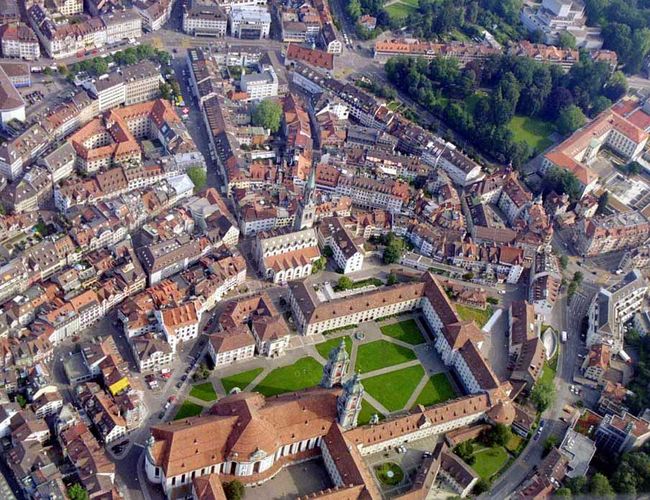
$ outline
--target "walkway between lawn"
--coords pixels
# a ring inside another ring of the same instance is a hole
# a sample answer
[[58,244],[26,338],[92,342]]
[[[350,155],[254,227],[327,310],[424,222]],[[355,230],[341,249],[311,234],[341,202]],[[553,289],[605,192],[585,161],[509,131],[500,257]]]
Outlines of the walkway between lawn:
[[384,374],[418,365],[421,365],[420,359],[416,359],[387,367],[372,371],[360,375],[360,379],[362,380]]
[[363,399],[365,400],[373,406],[377,411],[381,413],[385,416],[392,414],[393,412],[387,409],[378,401],[367,392],[364,392]]
[[416,401],[420,395],[427,383],[431,378],[425,373],[413,392],[410,397],[404,408],[407,410],[413,407]]

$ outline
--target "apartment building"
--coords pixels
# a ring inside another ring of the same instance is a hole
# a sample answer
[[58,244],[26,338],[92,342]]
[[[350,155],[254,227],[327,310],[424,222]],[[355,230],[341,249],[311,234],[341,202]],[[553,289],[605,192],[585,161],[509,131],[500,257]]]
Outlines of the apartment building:
[[40,47],[38,39],[36,35],[30,27],[23,23],[14,23],[5,25],[0,27],[0,42],[3,57],[15,58],[19,58],[27,60],[36,60],[40,58]]
[[598,344],[608,345],[614,355],[618,353],[624,349],[624,325],[633,318],[636,313],[641,310],[648,287],[647,281],[640,271],[635,269],[624,276],[622,280],[607,288],[602,288],[592,301],[588,311],[588,328],[586,342],[588,347]]
[[650,221],[640,212],[634,211],[578,220],[576,231],[576,246],[583,256],[594,256],[616,251],[636,248],[644,245],[650,237]]
[[427,150],[421,157],[422,161],[435,168],[440,168],[444,170],[453,182],[464,187],[476,182],[478,182],[484,178],[481,166],[471,159],[457,150],[456,146],[448,142],[444,143],[437,143]]
[[508,338],[508,346],[510,359],[514,364],[509,378],[514,381],[523,382],[531,390],[541,375],[546,359],[546,353],[544,345],[541,339],[541,324],[536,315],[533,305],[525,301],[513,301],[508,311],[508,321],[509,325]]
[[100,17],[106,28],[106,44],[114,44],[126,40],[132,40],[142,37],[142,17],[133,9],[126,9],[118,11],[116,10],[108,14],[105,14]]
[[123,104],[130,105],[154,99],[159,96],[162,77],[158,68],[151,62],[145,60],[109,74],[100,76],[99,79],[89,82],[86,86],[91,94],[98,100],[99,112],[103,112]]
[[260,73],[245,74],[241,76],[240,83],[240,89],[248,94],[248,100],[255,101],[259,101],[269,97],[274,97],[278,96],[278,78],[272,66],[265,66]]
[[159,327],[164,335],[173,353],[176,353],[177,349],[180,344],[197,338],[199,333],[200,311],[200,307],[198,303],[194,302],[190,302],[185,304],[154,311],[155,316],[159,324]]
[[169,20],[174,3],[174,0],[137,0],[133,2],[133,6],[142,19],[142,30],[150,32],[158,30]]
[[261,7],[267,6],[267,0],[218,0],[219,5],[224,9],[227,14],[230,14],[231,11],[236,8]]
[[624,411],[622,416],[615,414],[606,415],[601,421],[596,429],[594,438],[597,448],[602,452],[618,455],[640,447],[644,445],[650,437],[650,422],[644,418],[636,417]]
[[392,213],[398,213],[402,210],[403,204],[410,199],[410,190],[409,185],[402,181],[398,180],[380,180],[357,176],[341,176],[338,181],[335,191],[337,195],[350,197],[353,204],[365,208],[377,208],[386,210]]
[[334,260],[344,275],[362,270],[364,259],[364,253],[361,247],[354,239],[350,231],[345,227],[340,218],[333,217],[323,219],[318,227],[318,240],[322,248],[329,247],[332,251]]
[[[13,139],[0,144],[0,173],[4,175],[9,180],[16,180],[23,172],[24,166],[37,157],[40,153],[44,151],[49,144],[50,138],[48,134],[42,126],[38,124],[34,124],[29,127],[21,134]],[[0,105],[0,111],[3,117],[2,107],[7,106],[12,106],[11,102],[16,102],[10,93],[10,98]],[[3,77],[4,72],[0,66],[0,87],[5,88]],[[20,98],[21,105],[24,110],[24,101]]]
[[256,7],[251,6],[247,7],[233,7],[229,13],[229,20],[231,37],[251,40],[252,39],[265,39],[269,37],[271,18],[270,14],[265,7]]
[[416,39],[409,38],[407,39],[395,39],[383,40],[375,42],[374,53],[374,59],[384,62],[390,58],[396,56],[421,57],[428,59],[439,58],[448,58],[452,57],[456,59],[463,65],[473,61],[484,61],[490,57],[501,53],[500,49],[492,47],[487,44],[461,42],[453,41],[449,43],[439,43],[423,41]]
[[174,351],[170,345],[151,333],[146,333],[139,336],[129,338],[135,361],[140,373],[154,373],[170,367],[174,360]]
[[530,271],[529,295],[528,300],[533,306],[536,314],[542,317],[546,323],[550,323],[552,310],[559,295],[562,279],[559,263],[557,257],[551,253],[539,252],[535,254]]
[[83,0],[54,0],[51,5],[51,8],[63,16],[72,16],[83,13]]
[[212,36],[222,38],[226,36],[228,24],[228,16],[218,0],[192,0],[184,6],[182,25],[183,31],[188,34],[197,36]]
[[309,228],[296,231],[287,228],[278,231],[264,232],[257,233],[253,248],[253,253],[256,259],[258,268],[262,271],[265,277],[276,283],[285,283],[292,280],[308,277],[312,274],[312,263],[321,257],[318,245],[318,238],[314,229]]

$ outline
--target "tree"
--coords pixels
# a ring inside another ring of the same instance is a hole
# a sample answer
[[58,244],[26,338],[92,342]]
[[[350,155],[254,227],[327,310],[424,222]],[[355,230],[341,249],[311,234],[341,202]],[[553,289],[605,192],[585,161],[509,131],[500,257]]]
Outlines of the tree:
[[567,49],[576,49],[576,40],[574,36],[569,32],[565,30],[559,33],[559,37],[558,43],[560,47]]
[[471,440],[467,440],[457,445],[454,451],[459,457],[469,465],[473,465],[475,458],[473,455],[474,451],[474,446]]
[[567,268],[568,262],[568,257],[565,255],[561,255],[559,260],[560,264],[560,265],[563,270]]
[[598,96],[593,100],[592,105],[589,112],[590,116],[594,117],[608,109],[612,106],[612,101],[608,98],[604,96]]
[[383,256],[383,260],[384,264],[391,264],[399,262],[405,250],[405,245],[403,240],[391,232],[386,238],[386,246],[384,250]]
[[350,278],[346,276],[342,276],[338,281],[337,285],[337,289],[341,291],[349,290],[353,287],[354,283]]
[[398,281],[397,275],[393,272],[390,272],[387,277],[387,281],[386,284],[389,285],[393,285],[397,283]]
[[542,412],[548,408],[552,403],[555,397],[555,387],[553,381],[549,381],[539,380],[536,384],[531,394],[531,399],[536,406],[539,412]]
[[196,166],[187,169],[186,172],[188,176],[192,181],[194,185],[194,191],[195,193],[199,191],[206,185],[207,175],[206,171],[203,168]]
[[245,496],[245,487],[241,482],[237,480],[232,480],[234,481],[227,482],[223,484],[224,492],[226,496],[227,500],[242,500]]
[[25,397],[21,394],[18,394],[16,397],[16,402],[22,407],[20,408],[25,408],[27,401]]
[[636,175],[642,172],[642,166],[637,162],[633,161],[626,165],[627,174],[632,175]]
[[68,67],[64,64],[61,64],[57,66],[58,71],[62,76],[66,77],[69,73]]
[[551,119],[556,119],[563,108],[570,106],[574,102],[572,92],[564,87],[556,87],[551,92],[546,102],[546,116]]
[[350,0],[346,8],[347,14],[351,17],[354,22],[360,17],[362,13],[361,6],[359,0]]
[[252,114],[252,121],[254,125],[268,129],[273,133],[277,132],[280,128],[282,113],[282,108],[278,102],[267,98],[257,105]]
[[52,71],[50,67],[46,67],[44,71],[44,73],[46,76],[50,76],[52,75]]
[[312,274],[313,274],[317,273],[325,268],[327,264],[327,260],[326,257],[322,256],[316,260],[312,265]]
[[544,456],[548,455],[553,448],[557,445],[557,439],[556,437],[552,435],[547,438],[544,443],[543,448],[543,454]]
[[559,497],[571,497],[572,495],[571,491],[569,488],[563,487],[555,491],[554,495],[552,496]]
[[481,494],[489,491],[491,487],[491,485],[489,481],[483,478],[480,478],[476,483],[473,489],[473,494],[477,496]]
[[586,122],[586,117],[580,108],[575,105],[570,105],[560,111],[558,118],[558,124],[557,124],[559,132],[566,135],[571,133],[583,126]]
[[609,482],[606,476],[600,473],[595,473],[589,481],[589,493],[597,498],[614,498],[614,491]]
[[624,74],[620,71],[615,71],[612,75],[607,82],[604,87],[604,96],[612,101],[616,101],[622,97],[627,93],[628,89],[628,84],[627,79]]
[[584,278],[583,272],[579,271],[574,272],[573,281],[577,283],[579,285],[581,284]]
[[587,478],[583,476],[577,476],[579,477],[570,478],[565,482],[565,486],[571,491],[572,495],[578,496],[586,493],[587,483]]
[[462,275],[463,280],[467,281],[471,281],[474,277],[474,273],[472,272],[468,272]]
[[108,72],[108,64],[103,58],[95,57],[97,58],[93,58],[92,63],[93,63],[92,70],[93,71],[95,75],[102,75]]
[[604,213],[608,204],[609,199],[609,195],[608,191],[604,191],[600,196],[598,200],[598,206],[597,211],[596,213],[600,215]]
[[87,490],[83,488],[79,483],[74,483],[68,490],[68,495],[71,500],[88,500],[89,496]]
[[161,82],[159,86],[159,88],[161,95],[162,99],[169,100],[171,99],[171,86],[167,83]]
[[502,423],[498,423],[492,427],[489,431],[489,438],[492,445],[505,446],[512,437],[512,432],[510,428]]

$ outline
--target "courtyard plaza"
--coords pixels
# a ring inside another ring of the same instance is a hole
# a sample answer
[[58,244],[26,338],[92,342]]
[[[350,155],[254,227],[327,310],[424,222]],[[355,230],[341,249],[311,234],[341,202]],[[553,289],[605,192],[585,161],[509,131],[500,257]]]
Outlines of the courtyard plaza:
[[[358,371],[365,388],[363,407],[359,420],[360,424],[366,424],[375,413],[381,418],[396,412],[408,410],[417,404],[431,405],[461,395],[462,391],[440,359],[418,314],[406,314],[376,322],[366,322],[354,327],[308,337],[294,336],[292,344],[283,357],[271,359],[261,357],[215,369],[210,378],[220,398],[236,388],[243,391],[257,391],[267,396],[304,389],[318,385],[322,375],[322,366],[326,363],[329,352],[343,340],[350,357],[350,372]],[[212,404],[192,398],[193,403],[202,404],[207,410]]]

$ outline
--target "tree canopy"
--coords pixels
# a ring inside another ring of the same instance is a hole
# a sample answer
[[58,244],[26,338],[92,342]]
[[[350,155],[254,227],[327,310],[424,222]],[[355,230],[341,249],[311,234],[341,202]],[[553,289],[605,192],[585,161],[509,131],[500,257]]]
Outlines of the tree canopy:
[[255,108],[252,115],[252,121],[254,125],[263,127],[263,128],[268,129],[273,133],[277,132],[280,128],[282,116],[282,108],[279,103],[274,100],[267,98],[260,102]]
[[557,125],[560,133],[567,135],[575,131],[586,124],[586,117],[580,108],[575,105],[571,105],[562,109],[559,114]]

